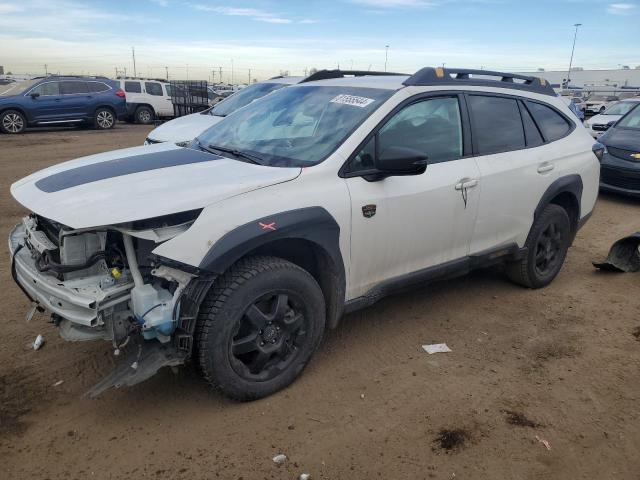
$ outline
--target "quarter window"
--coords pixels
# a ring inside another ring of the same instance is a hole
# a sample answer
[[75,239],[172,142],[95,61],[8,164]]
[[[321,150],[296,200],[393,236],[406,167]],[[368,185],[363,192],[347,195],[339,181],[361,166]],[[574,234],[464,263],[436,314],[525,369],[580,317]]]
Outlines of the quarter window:
[[527,102],[527,106],[541,130],[547,141],[554,141],[560,139],[568,133],[571,127],[568,121],[553,109],[545,105],[534,102]]
[[134,81],[125,81],[125,92],[136,93],[141,93],[142,91],[140,82]]
[[84,94],[89,93],[88,87],[86,82],[81,81],[64,81],[60,83],[60,93],[64,95],[69,94]]
[[111,88],[110,87],[104,83],[100,82],[88,82],[89,91],[95,93],[97,93],[107,91]]
[[513,99],[501,97],[471,95],[468,97],[473,120],[474,136],[479,154],[484,155],[521,149],[525,148],[525,137],[517,101]]
[[47,82],[37,86],[29,92],[30,94],[37,93],[42,96],[54,96],[60,94],[59,87],[59,82]]
[[145,82],[145,87],[146,93],[151,95],[158,96],[163,96],[163,94],[162,87],[160,83],[152,82]]

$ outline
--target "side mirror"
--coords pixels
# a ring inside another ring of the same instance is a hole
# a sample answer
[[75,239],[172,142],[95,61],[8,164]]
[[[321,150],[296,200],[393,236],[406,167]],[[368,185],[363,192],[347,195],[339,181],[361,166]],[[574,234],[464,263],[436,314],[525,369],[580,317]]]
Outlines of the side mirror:
[[381,152],[377,161],[377,169],[386,176],[403,175],[417,175],[421,174],[426,170],[428,157],[422,152],[411,148],[396,146],[390,146]]
[[35,92],[33,93],[31,93],[30,96],[32,99],[35,99],[39,97],[40,95],[39,93]]

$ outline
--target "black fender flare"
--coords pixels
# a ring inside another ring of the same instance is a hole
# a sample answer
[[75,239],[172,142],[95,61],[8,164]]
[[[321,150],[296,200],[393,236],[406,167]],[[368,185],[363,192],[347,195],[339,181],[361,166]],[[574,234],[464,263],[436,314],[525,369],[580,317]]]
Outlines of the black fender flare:
[[330,259],[333,272],[332,285],[335,295],[334,304],[329,310],[328,322],[330,327],[334,327],[341,315],[344,303],[346,284],[345,268],[339,244],[340,234],[340,227],[332,215],[322,207],[315,206],[286,211],[260,218],[235,228],[216,241],[204,257],[198,267],[202,271],[206,271],[218,275],[222,273],[241,258],[263,246],[279,240],[304,240],[321,249]]
[[581,176],[577,174],[570,174],[556,179],[547,189],[542,196],[534,212],[533,223],[537,219],[544,209],[554,198],[563,193],[570,193],[576,198],[578,206],[578,211],[576,229],[578,225],[581,217],[581,203],[583,187],[583,184]]

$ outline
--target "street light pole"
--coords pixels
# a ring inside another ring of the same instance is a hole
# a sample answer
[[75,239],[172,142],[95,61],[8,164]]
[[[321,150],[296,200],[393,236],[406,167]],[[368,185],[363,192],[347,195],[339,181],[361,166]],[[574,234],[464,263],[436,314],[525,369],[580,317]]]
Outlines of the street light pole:
[[575,23],[577,24],[574,24],[575,29],[573,43],[570,60],[569,67],[567,75],[567,79],[566,86],[569,87],[572,65],[574,54],[577,36],[578,30],[578,28],[583,25],[579,23]]
[[387,67],[388,53],[389,45],[386,45],[385,48],[385,60],[384,69],[385,73],[387,71]]

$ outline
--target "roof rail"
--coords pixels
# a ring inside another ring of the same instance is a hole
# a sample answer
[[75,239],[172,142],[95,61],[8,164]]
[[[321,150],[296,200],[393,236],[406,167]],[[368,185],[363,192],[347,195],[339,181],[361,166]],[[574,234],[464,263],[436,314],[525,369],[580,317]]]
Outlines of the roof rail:
[[[552,87],[545,79],[537,77],[501,72],[482,70],[461,69],[453,68],[442,68],[424,67],[402,83],[406,86],[425,86],[450,85],[488,86],[502,88],[517,89],[542,94],[554,96],[556,95]],[[488,77],[497,77],[497,79],[486,78]]]
[[346,76],[403,76],[408,74],[391,72],[370,71],[350,70],[343,70],[335,69],[333,70],[320,70],[304,78],[300,83],[337,78],[342,78]]

